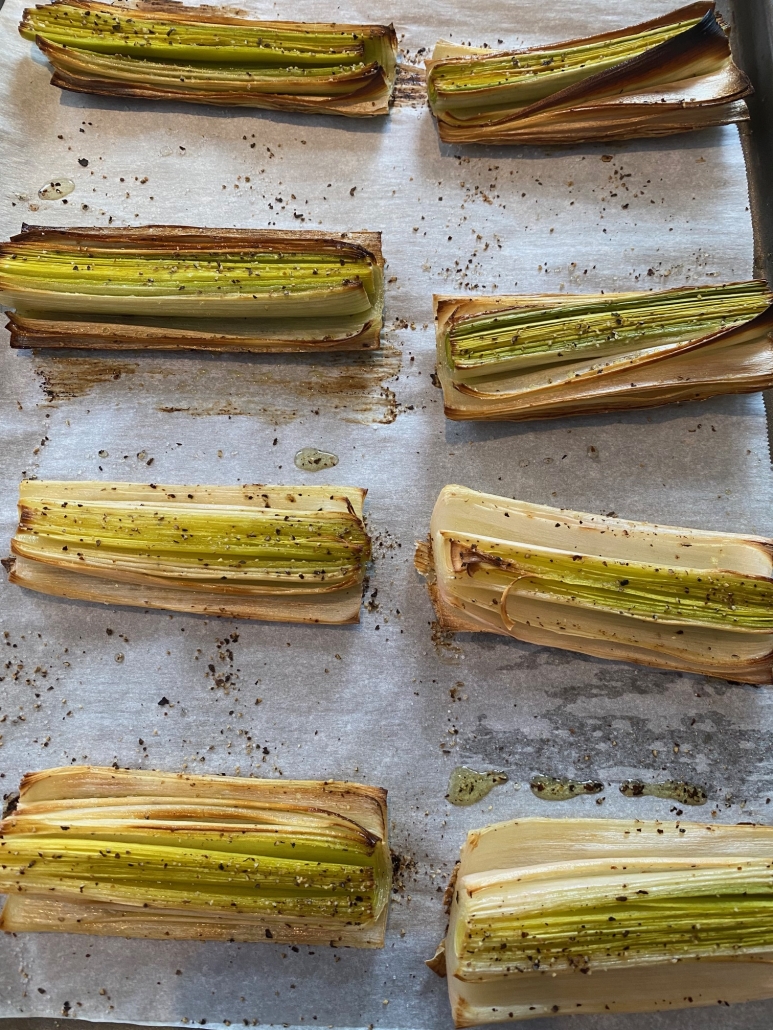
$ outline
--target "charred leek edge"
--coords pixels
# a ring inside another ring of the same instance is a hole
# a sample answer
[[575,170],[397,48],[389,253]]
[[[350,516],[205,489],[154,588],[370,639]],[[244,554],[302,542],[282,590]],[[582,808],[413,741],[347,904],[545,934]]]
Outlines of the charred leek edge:
[[441,139],[457,142],[527,143],[562,143],[666,134],[748,118],[743,98],[753,92],[748,78],[733,63],[726,35],[714,13],[714,2],[698,2],[665,16],[624,30],[522,51],[494,51],[439,42],[428,65],[429,102],[438,120]]
[[0,824],[0,892],[9,894],[0,925],[6,931],[42,930],[153,936],[343,943],[363,947],[382,947],[391,869],[386,836],[386,791],[357,784],[205,777],[82,767],[58,769],[26,776],[22,783],[19,803]]
[[358,621],[364,568],[370,556],[370,541],[361,518],[365,491],[358,488],[322,486],[296,488],[258,485],[239,487],[162,486],[125,483],[52,482],[22,481],[19,502],[20,523],[11,544],[10,581],[46,593],[98,601],[284,621],[339,623]]
[[343,25],[248,20],[180,4],[139,4],[136,9],[84,0],[57,0],[25,11],[19,29],[24,38],[34,41],[56,69],[52,83],[67,89],[112,95],[178,99],[199,103],[246,106],[363,116],[387,114],[395,79],[397,43],[393,26]]
[[686,287],[664,291],[592,295],[528,295],[491,298],[435,297],[438,374],[444,391],[446,414],[452,418],[524,419],[643,406],[734,392],[752,392],[773,385],[772,298],[765,281],[754,281],[716,286]]
[[770,683],[773,675],[773,540],[654,525],[540,506],[475,492],[460,486],[447,486],[441,492],[432,515],[429,544],[418,545],[416,567],[429,578],[430,593],[442,624],[451,630],[496,632],[530,642],[603,657],[707,674],[744,682]]
[[468,835],[452,887],[449,932],[431,965],[437,970],[444,960],[456,1026],[532,1018],[552,1014],[643,1011],[764,998],[773,995],[773,924],[768,916],[773,902],[773,828],[589,819],[526,819],[492,825]]
[[370,349],[378,346],[383,318],[383,260],[379,233],[327,234],[313,231],[221,230],[173,226],[155,226],[114,229],[50,229],[24,225],[22,232],[0,247],[0,302],[11,308],[12,346],[187,348],[252,351]]

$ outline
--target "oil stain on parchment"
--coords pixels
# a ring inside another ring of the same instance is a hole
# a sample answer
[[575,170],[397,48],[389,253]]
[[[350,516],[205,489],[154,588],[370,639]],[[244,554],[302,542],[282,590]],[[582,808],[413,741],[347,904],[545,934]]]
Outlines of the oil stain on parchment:
[[119,380],[126,376],[134,375],[139,368],[140,363],[92,358],[68,358],[57,356],[41,358],[35,369],[40,380],[42,389],[50,402],[66,401],[86,395],[101,384]]
[[397,66],[393,99],[394,107],[417,107],[427,105],[427,89],[424,68],[404,61]]
[[316,355],[312,361],[304,355],[270,355],[248,358],[225,355],[205,357],[143,355],[140,361],[36,353],[36,372],[50,404],[83,396],[111,381],[132,377],[122,388],[154,404],[157,410],[167,413],[183,413],[197,417],[221,415],[262,417],[276,424],[286,424],[304,415],[336,415],[348,422],[367,424],[389,424],[395,421],[399,408],[394,390],[387,384],[400,373],[401,350],[391,345],[372,352]]
[[660,782],[647,782],[639,780],[629,780],[623,782],[618,790],[627,797],[634,798],[645,796],[660,798],[691,806],[701,806],[707,804],[708,798],[706,790],[698,785],[679,780],[667,780]]
[[451,772],[446,799],[456,806],[469,806],[475,804],[483,799],[497,786],[508,782],[507,773],[491,771],[482,773],[465,766],[458,766]]

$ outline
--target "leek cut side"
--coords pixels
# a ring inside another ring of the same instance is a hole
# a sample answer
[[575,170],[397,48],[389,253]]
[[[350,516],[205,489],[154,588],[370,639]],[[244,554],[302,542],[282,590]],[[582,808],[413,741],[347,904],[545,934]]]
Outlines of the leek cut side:
[[563,1014],[649,1011],[754,1000],[773,996],[773,828],[750,825],[733,826],[624,820],[527,818],[493,825],[469,833],[452,883],[449,928],[430,967],[446,971],[455,1025],[461,1027]]
[[443,389],[446,415],[453,419],[522,420],[644,407],[675,401],[700,400],[720,394],[758,391],[773,386],[773,311],[770,292],[764,280],[719,285],[691,286],[662,291],[580,295],[532,295],[480,298],[435,296],[438,375]]
[[397,43],[393,26],[258,21],[241,18],[209,8],[186,7],[176,3],[141,2],[132,8],[86,0],[56,0],[25,10],[19,29],[23,37],[35,42],[54,68],[53,84],[65,89],[98,94],[295,111],[312,111],[356,117],[388,114],[395,80]]
[[6,562],[11,582],[42,592],[95,601],[281,621],[344,623],[358,621],[365,566],[370,558],[370,540],[361,518],[365,490],[343,487],[206,487],[47,481],[23,481],[20,488],[19,525],[12,542],[12,557]]
[[440,624],[453,631],[485,631],[596,656],[711,675],[735,681],[770,684],[773,679],[773,540],[662,526],[554,508],[479,493],[461,486],[447,486],[441,492],[432,515],[429,541],[418,545],[416,567],[427,579]]
[[0,824],[0,892],[8,895],[0,923],[5,931],[63,931],[149,937],[293,941],[382,947],[391,870],[386,831],[386,791],[352,783],[256,780],[122,771],[93,767],[67,768],[28,775],[22,782],[18,804]]
[[565,144],[663,135],[748,119],[745,99],[753,92],[749,79],[733,62],[725,30],[715,13],[715,3],[706,1],[686,5],[670,14],[623,30],[524,50],[500,51],[439,42],[427,64],[429,100],[442,140],[455,143],[524,144]]
[[64,229],[24,226],[22,232],[0,247],[0,301],[10,309],[11,347],[118,349],[192,349],[249,352],[378,349],[383,318],[384,286],[380,233],[332,235],[314,231],[226,230],[171,226],[155,226],[108,229],[78,228]]

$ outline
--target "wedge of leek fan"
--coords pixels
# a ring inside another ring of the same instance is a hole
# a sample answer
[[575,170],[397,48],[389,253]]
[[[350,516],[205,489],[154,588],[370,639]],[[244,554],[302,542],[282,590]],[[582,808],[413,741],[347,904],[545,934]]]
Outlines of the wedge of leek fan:
[[417,545],[416,566],[426,577],[440,624],[451,631],[493,632],[529,642],[601,657],[715,676],[733,681],[770,684],[773,679],[773,541],[763,538],[670,527],[538,505],[477,492],[456,484],[443,488],[432,513],[429,541]]
[[170,486],[107,482],[65,482],[33,480],[20,483],[19,526],[11,542],[11,557],[3,561],[11,582],[43,593],[89,601],[275,621],[339,624],[358,622],[365,567],[370,557],[370,539],[363,524],[364,489],[334,486]]
[[25,10],[19,29],[24,38],[34,41],[53,67],[52,84],[63,89],[110,96],[173,100],[221,106],[242,106],[288,111],[316,112],[357,117],[388,114],[395,80],[397,41],[393,26],[250,20],[210,6],[190,7],[168,0],[145,0],[130,6],[81,0],[57,0]]
[[449,891],[451,906],[447,935],[429,965],[447,978],[455,1025],[461,1027],[562,1014],[625,1013],[750,1001],[773,996],[773,828],[746,824],[738,826],[625,820],[529,818],[492,825],[469,833]]
[[8,315],[12,347],[123,349],[192,349],[236,352],[355,350],[379,348],[383,316],[383,262],[380,233],[332,234],[314,231],[209,229],[178,226],[58,229],[24,225],[21,233],[0,246],[0,303],[13,310]]
[[204,776],[81,766],[60,768],[27,774],[22,781],[18,800],[0,824],[0,892],[7,895],[0,926],[5,932],[56,931],[131,937],[316,943],[365,947],[383,947],[392,866],[387,841],[386,790],[354,783],[301,781]]
[[696,2],[659,18],[618,31],[522,50],[498,51],[439,41],[427,66],[429,101],[437,120],[441,140],[456,143],[522,144],[566,144],[664,135],[745,120],[749,117],[744,99],[753,92],[749,79],[733,62],[725,31],[710,2]]
[[539,295],[484,297],[435,297],[438,375],[443,388],[446,415],[453,419],[532,419],[651,406],[668,402],[704,399],[718,394],[760,391],[773,386],[773,310],[770,291],[764,280],[717,285],[691,286],[661,291],[574,295]]

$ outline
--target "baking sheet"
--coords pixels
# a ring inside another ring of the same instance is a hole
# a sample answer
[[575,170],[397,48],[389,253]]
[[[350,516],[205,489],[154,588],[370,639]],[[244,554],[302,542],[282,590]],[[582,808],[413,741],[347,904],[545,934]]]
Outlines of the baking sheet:
[[[773,785],[768,739],[773,723],[770,692],[692,676],[648,670],[487,637],[442,637],[412,562],[413,541],[424,535],[438,489],[453,481],[527,500],[706,528],[773,534],[772,483],[761,397],[725,398],[689,406],[514,426],[445,423],[440,392],[431,383],[434,356],[431,295],[476,285],[501,291],[607,290],[748,278],[752,273],[752,236],[742,149],[733,126],[669,140],[555,151],[440,146],[428,111],[407,96],[388,120],[365,122],[122,102],[61,93],[49,86],[46,66],[15,33],[22,0],[7,0],[2,12],[0,232],[7,238],[23,220],[55,225],[172,223],[383,230],[387,272],[387,328],[381,353],[345,358],[11,353],[0,339],[3,455],[0,543],[4,553],[15,524],[16,484],[21,476],[211,483],[320,481],[292,465],[297,449],[317,445],[341,457],[327,480],[367,486],[375,555],[361,626],[335,628],[254,624],[65,602],[1,585],[5,658],[0,687],[0,785],[10,792],[27,769],[82,762],[247,775],[349,778],[389,788],[392,843],[400,864],[385,950],[376,952],[35,935],[0,940],[0,1016],[61,1016],[157,1023],[411,1028],[430,1030],[451,1025],[444,984],[422,965],[445,929],[440,895],[468,828],[525,814],[673,817],[670,801],[624,798],[617,789],[625,777],[688,779],[707,788],[709,805],[691,811],[700,819],[767,821]],[[394,21],[409,58],[441,36],[479,43],[529,44],[624,25],[633,9],[610,1],[430,4],[299,1],[290,12],[277,4],[251,4],[252,15]],[[578,1019],[575,1027],[619,1030],[769,1027],[773,1002],[726,1010]],[[510,781],[473,808],[455,808],[444,800],[449,774],[459,764],[507,771]],[[600,778],[605,793],[550,806],[532,796],[527,782],[534,773]],[[38,187],[60,175],[77,183],[66,205],[37,200]],[[672,0],[650,0],[635,7],[637,19],[669,11]]]

